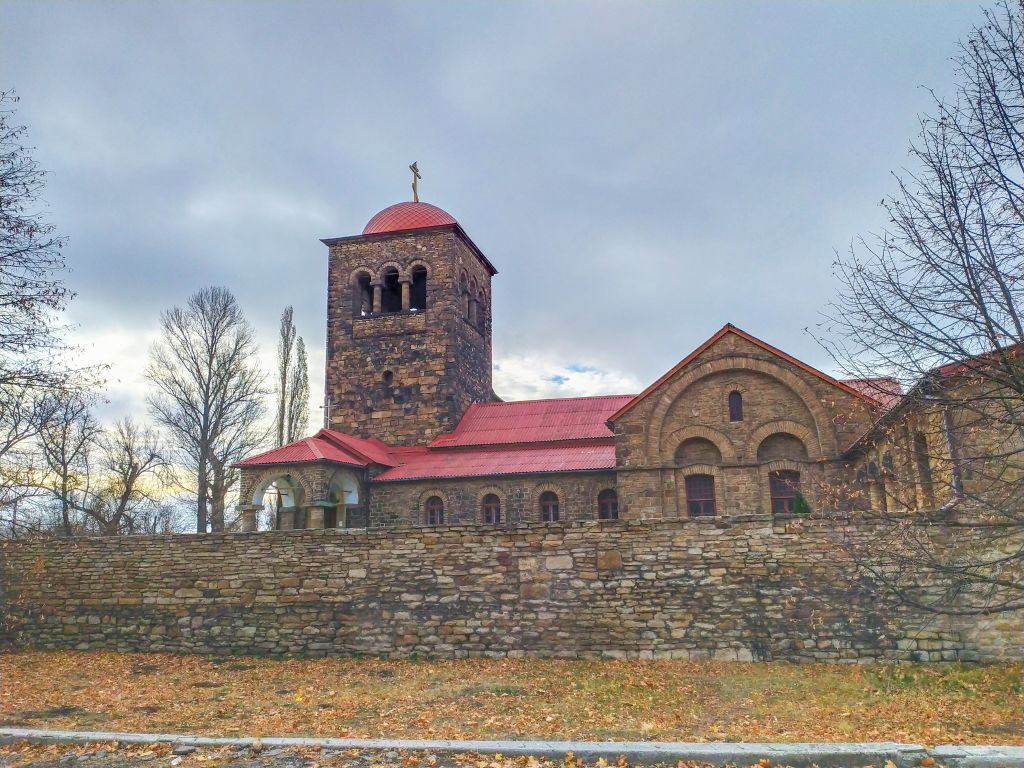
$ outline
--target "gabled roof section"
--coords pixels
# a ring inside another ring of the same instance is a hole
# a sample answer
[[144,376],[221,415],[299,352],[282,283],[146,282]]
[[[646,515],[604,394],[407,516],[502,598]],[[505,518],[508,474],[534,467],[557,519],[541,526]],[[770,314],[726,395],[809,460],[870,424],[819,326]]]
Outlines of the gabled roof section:
[[322,429],[315,435],[245,459],[233,465],[237,467],[253,467],[290,464],[303,464],[324,462],[364,468],[372,464],[394,467],[397,463],[386,446],[379,441],[366,440],[332,430]]
[[611,439],[615,436],[607,425],[610,415],[633,399],[634,395],[616,395],[542,400],[472,404],[453,432],[439,436],[430,444],[431,448],[463,447],[489,445],[509,445],[580,440]]
[[777,348],[749,334],[728,322],[717,332],[656,381],[614,413],[609,418],[610,423],[616,421],[653,393],[727,334],[734,334],[769,353],[834,386],[851,395],[877,405],[877,401],[851,385],[836,379],[791,356]]

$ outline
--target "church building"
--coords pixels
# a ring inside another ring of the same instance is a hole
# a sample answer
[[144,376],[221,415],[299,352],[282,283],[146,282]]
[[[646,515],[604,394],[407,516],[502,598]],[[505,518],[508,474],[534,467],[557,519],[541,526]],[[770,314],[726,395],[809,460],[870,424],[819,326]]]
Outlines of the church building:
[[259,519],[278,529],[460,525],[494,526],[598,520],[813,514],[825,501],[826,490],[855,472],[850,454],[899,394],[895,383],[882,380],[839,381],[728,323],[641,393],[503,403],[492,391],[492,280],[498,271],[453,216],[423,202],[404,202],[384,209],[370,219],[361,234],[322,240],[328,249],[326,383],[328,426],[308,438],[240,461],[242,528],[255,531]]

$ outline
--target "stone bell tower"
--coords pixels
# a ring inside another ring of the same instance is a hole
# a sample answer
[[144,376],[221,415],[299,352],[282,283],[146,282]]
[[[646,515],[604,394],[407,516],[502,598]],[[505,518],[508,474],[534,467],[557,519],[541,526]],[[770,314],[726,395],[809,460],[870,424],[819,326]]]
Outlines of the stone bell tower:
[[471,403],[492,401],[491,278],[497,272],[452,216],[438,208],[422,202],[405,202],[383,209],[368,222],[361,235],[322,240],[329,247],[326,393],[330,408],[330,427],[362,437],[376,437],[391,445],[424,445],[439,434],[453,430]]

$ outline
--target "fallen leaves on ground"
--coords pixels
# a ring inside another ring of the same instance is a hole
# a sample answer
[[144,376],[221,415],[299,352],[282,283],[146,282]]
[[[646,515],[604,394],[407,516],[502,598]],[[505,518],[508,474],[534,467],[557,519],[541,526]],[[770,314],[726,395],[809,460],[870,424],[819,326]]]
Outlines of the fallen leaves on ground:
[[363,738],[646,740],[669,741],[874,741],[1024,744],[1024,665],[851,665],[654,661],[581,661],[526,659],[415,660],[218,658],[164,654],[23,651],[0,657],[0,725],[29,727],[236,736],[298,735]]

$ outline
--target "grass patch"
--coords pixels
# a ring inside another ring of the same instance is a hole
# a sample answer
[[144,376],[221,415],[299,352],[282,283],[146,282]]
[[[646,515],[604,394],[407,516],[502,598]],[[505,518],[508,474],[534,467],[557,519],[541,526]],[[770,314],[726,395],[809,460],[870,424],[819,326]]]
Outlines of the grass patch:
[[196,733],[207,735],[297,735],[412,738],[477,738],[798,741],[890,741],[934,743],[1024,743],[1024,689],[1021,664],[982,666],[924,664],[860,666],[726,663],[722,662],[513,660],[397,661],[374,659],[212,659],[195,656],[75,652],[18,652],[0,658],[0,721],[53,728]]

